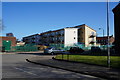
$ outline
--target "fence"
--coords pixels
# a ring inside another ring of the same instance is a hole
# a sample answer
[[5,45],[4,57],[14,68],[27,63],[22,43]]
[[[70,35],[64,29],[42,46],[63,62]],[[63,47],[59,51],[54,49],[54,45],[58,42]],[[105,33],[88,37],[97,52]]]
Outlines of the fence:
[[[85,47],[85,45],[83,44],[75,44],[64,47],[64,44],[50,44],[49,47],[54,47],[58,49],[68,50],[72,47],[77,47],[81,48],[85,50],[90,50],[91,48],[91,46]],[[101,47],[99,48],[105,50],[107,49],[107,45],[101,45],[97,47]],[[114,46],[112,45],[108,46],[110,47]]]
[[23,46],[19,46],[11,47],[11,50],[10,51],[18,52],[22,52],[33,51],[38,51],[38,47],[34,45],[25,45]]
[[[68,50],[72,47],[79,47],[83,49],[85,49],[85,45],[83,44],[76,44],[70,45],[65,47],[64,44],[50,44],[49,47],[54,47],[58,49]],[[87,48],[86,47],[86,49],[87,49]]]

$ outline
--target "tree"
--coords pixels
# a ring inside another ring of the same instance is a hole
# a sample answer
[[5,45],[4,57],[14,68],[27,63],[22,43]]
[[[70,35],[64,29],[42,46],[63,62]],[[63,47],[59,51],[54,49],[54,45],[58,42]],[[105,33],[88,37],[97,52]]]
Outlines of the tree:
[[5,27],[3,23],[2,19],[0,19],[0,33]]

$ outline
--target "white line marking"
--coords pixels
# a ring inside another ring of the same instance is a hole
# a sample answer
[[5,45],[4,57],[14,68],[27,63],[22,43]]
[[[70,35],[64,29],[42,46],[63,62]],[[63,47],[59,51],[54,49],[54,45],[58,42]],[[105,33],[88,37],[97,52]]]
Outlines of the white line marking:
[[15,67],[15,69],[22,71],[26,73],[38,76],[37,74],[30,72],[24,70],[20,68]]

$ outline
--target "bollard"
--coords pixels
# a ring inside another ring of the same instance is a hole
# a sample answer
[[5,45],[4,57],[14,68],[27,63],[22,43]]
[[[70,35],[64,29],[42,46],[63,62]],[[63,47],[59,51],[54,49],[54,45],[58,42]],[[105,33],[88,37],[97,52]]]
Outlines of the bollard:
[[63,59],[63,52],[62,54],[62,61]]
[[69,54],[67,54],[67,60],[69,60]]

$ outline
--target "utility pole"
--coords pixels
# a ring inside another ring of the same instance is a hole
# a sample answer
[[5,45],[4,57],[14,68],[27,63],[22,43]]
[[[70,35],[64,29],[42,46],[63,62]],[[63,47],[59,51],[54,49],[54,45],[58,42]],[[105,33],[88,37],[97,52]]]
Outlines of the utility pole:
[[108,52],[107,61],[108,68],[110,68],[110,51],[109,44],[110,46],[109,39],[109,0],[107,0],[107,36],[108,40],[107,49]]

